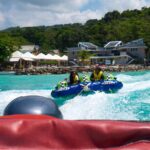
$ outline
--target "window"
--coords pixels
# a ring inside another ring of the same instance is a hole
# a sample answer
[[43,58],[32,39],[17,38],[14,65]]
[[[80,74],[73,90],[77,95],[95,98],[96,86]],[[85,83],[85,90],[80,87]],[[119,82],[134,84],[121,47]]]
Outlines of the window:
[[132,53],[133,52],[138,51],[138,48],[131,48]]

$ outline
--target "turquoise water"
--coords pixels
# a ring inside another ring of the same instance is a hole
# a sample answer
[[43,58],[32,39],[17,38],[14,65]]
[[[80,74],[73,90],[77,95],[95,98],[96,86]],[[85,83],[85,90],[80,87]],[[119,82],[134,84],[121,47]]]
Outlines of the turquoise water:
[[[133,72],[119,73],[115,74],[119,80],[123,82],[124,86],[121,90],[114,94],[108,94],[101,92],[97,92],[93,95],[83,96],[78,96],[73,98],[69,100],[55,100],[59,107],[65,119],[102,119],[125,120],[131,120],[150,121],[150,71],[144,71],[142,72]],[[51,91],[55,86],[57,82],[64,79],[64,78],[69,76],[67,73],[62,75],[31,75],[27,76],[5,75],[0,75],[0,114],[2,115],[4,109],[9,102],[15,98],[20,96],[33,95],[38,95],[47,97],[51,97],[50,95]]]

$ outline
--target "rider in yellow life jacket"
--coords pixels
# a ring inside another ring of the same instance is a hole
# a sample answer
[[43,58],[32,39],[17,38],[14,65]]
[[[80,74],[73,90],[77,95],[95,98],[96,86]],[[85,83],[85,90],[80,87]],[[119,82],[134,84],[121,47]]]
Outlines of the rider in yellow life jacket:
[[102,70],[99,66],[100,65],[96,65],[94,70],[91,75],[90,79],[91,81],[95,81],[104,80],[104,74]]
[[70,80],[69,84],[71,85],[80,83],[79,75],[74,71],[71,71],[70,76]]

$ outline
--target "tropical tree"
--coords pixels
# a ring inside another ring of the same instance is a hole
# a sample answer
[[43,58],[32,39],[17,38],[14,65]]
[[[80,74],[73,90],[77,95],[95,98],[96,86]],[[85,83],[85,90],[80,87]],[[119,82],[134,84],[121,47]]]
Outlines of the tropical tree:
[[103,47],[105,44],[111,40],[120,40],[124,42],[128,42],[139,38],[143,38],[145,42],[149,49],[150,49],[150,30],[149,25],[150,27],[150,7],[144,7],[140,10],[127,10],[122,12],[114,11],[106,13],[102,19],[98,20],[97,19],[89,20],[84,24],[77,24],[79,23],[60,25],[49,26],[29,27],[25,27],[21,28],[19,27],[11,28],[5,29],[7,30],[0,31],[0,37],[4,38],[4,34],[11,38],[15,39],[14,38],[22,44],[36,44],[40,46],[41,48],[41,52],[48,52],[53,49],[58,49],[62,51],[60,52],[65,52],[68,47],[76,47],[78,42],[91,42],[101,47]]
[[92,56],[89,51],[85,50],[83,50],[79,52],[78,57],[80,58],[82,65],[84,65],[91,62],[89,60],[90,56]]
[[0,38],[0,62],[1,64],[6,61],[7,61],[7,60],[11,54],[11,53],[17,49],[18,49],[19,45],[15,43],[17,42],[13,41],[13,39],[9,38]]

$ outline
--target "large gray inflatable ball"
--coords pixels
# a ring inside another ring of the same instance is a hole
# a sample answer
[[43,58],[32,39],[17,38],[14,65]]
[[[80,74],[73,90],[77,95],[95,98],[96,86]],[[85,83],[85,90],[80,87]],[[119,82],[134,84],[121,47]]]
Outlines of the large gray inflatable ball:
[[59,109],[58,107],[52,99],[43,97],[41,96],[22,96],[24,97],[19,97],[10,102],[6,107],[4,111],[4,115],[8,115],[23,114],[35,114],[46,115],[53,116],[58,118],[62,118],[62,114]]

